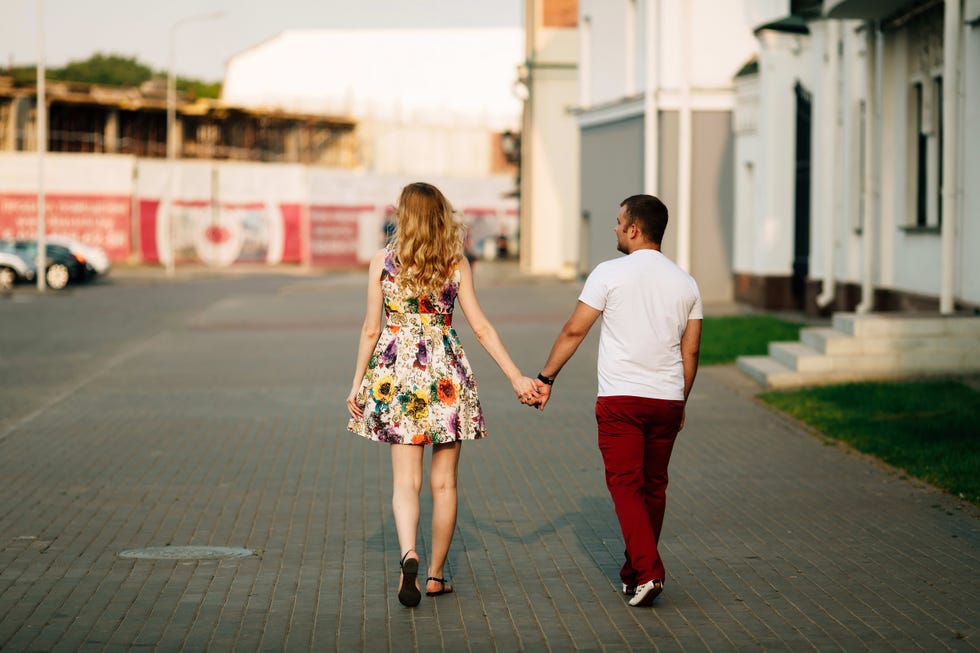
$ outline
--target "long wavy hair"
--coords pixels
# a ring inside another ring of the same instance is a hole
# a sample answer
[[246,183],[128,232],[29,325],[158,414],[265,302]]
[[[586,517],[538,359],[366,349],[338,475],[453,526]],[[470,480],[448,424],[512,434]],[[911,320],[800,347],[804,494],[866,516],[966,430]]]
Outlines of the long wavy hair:
[[462,228],[451,205],[438,188],[423,182],[416,182],[403,187],[396,210],[397,224],[392,243],[400,268],[400,275],[411,288],[426,292],[436,292],[446,283],[463,253],[463,237]]

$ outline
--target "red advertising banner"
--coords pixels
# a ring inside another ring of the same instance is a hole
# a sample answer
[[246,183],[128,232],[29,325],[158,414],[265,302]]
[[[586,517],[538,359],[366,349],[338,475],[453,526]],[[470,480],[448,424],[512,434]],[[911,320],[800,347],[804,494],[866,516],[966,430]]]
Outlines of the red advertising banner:
[[375,206],[345,206],[311,205],[309,209],[310,217],[310,239],[311,261],[312,265],[358,265],[358,256],[359,218],[362,213],[375,211]]
[[297,203],[281,203],[279,207],[283,223],[283,238],[281,262],[290,263],[300,263],[302,259],[302,205]]
[[145,263],[160,263],[159,246],[157,240],[157,217],[160,201],[143,199],[139,201],[139,224],[140,260]]
[[[130,197],[126,195],[87,195],[45,194],[45,230],[47,234],[67,236],[103,249],[112,261],[128,260],[131,251],[130,216]],[[35,239],[37,235],[37,194],[0,193],[0,239]]]
[[143,262],[157,263],[169,259],[168,241],[174,240],[173,253],[179,263],[197,262],[218,266],[249,262],[288,263],[301,263],[302,237],[302,204],[280,204],[277,212],[265,204],[251,202],[212,204],[206,201],[180,200],[173,203],[173,225],[169,226],[160,214],[162,203],[155,199],[140,199],[139,206],[140,256]]

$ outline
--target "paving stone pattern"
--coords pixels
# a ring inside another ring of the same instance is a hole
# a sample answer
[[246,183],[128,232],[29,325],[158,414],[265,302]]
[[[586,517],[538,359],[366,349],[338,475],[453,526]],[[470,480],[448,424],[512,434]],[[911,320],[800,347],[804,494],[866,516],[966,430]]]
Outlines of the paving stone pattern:
[[[617,589],[622,545],[596,446],[593,414],[597,333],[591,334],[556,382],[554,399],[544,414],[522,406],[460,317],[458,327],[476,371],[491,433],[487,440],[463,446],[459,522],[447,569],[457,591],[406,610],[396,601],[398,549],[390,507],[390,465],[387,447],[346,433],[345,408],[364,299],[362,276],[124,277],[50,297],[22,289],[0,301],[0,366],[8,391],[0,403],[0,651],[430,651],[977,650],[980,645],[980,510],[811,433],[751,399],[754,388],[731,367],[702,369],[674,455],[663,546],[669,578],[654,608],[630,609]],[[480,284],[481,301],[520,366],[533,376],[574,303],[579,285],[507,276],[493,279],[488,265]],[[176,545],[246,547],[256,555],[227,560],[133,560],[118,556],[125,550]],[[419,548],[425,565],[430,512],[424,501]]]

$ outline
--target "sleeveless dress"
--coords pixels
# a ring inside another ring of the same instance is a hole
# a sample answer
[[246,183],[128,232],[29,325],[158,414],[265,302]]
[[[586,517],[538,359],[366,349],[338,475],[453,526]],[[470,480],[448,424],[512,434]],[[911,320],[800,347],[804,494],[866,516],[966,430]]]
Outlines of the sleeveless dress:
[[400,280],[394,251],[387,249],[381,278],[386,324],[370,359],[356,399],[364,408],[363,419],[349,419],[348,430],[363,437],[379,442],[426,445],[484,438],[487,433],[473,373],[456,332],[452,327],[452,315],[461,276],[457,267],[440,291],[421,295],[411,292]]

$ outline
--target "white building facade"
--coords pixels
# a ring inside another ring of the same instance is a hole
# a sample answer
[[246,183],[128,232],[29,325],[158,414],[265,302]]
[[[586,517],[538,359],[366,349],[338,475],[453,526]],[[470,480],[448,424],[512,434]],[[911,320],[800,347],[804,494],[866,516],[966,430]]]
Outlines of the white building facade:
[[757,64],[737,76],[736,145],[735,295],[738,300],[764,308],[801,308],[815,314],[838,310],[936,310],[944,314],[980,309],[980,258],[972,254],[980,248],[980,131],[968,127],[980,124],[980,0],[889,2],[873,0],[756,1],[754,6],[759,54]]
[[582,272],[588,272],[599,262],[615,255],[615,241],[612,233],[619,202],[632,194],[647,193],[660,197],[668,207],[670,219],[662,251],[694,275],[707,302],[729,302],[733,297],[732,274],[734,204],[732,112],[735,106],[734,75],[757,49],[744,1],[720,2],[706,0],[581,0],[579,7],[581,57],[577,119],[580,132],[580,192],[583,227]]
[[433,29],[290,30],[230,58],[222,90],[222,101],[238,106],[353,117],[358,123],[360,169],[381,174],[476,177],[500,174],[500,134],[519,130],[522,104],[511,91],[522,56],[523,32],[520,28],[449,28]]
[[521,156],[521,270],[533,274],[551,274],[567,278],[577,276],[580,257],[579,198],[579,134],[573,111],[578,99],[578,16],[576,0],[525,0],[525,58],[515,90],[526,95],[522,125]]

